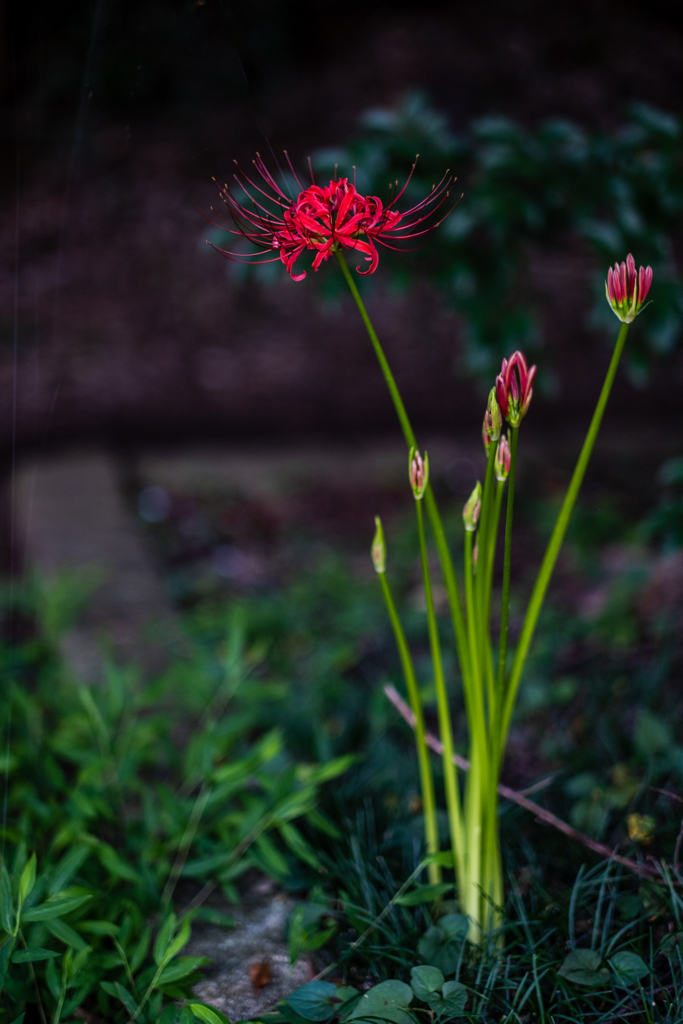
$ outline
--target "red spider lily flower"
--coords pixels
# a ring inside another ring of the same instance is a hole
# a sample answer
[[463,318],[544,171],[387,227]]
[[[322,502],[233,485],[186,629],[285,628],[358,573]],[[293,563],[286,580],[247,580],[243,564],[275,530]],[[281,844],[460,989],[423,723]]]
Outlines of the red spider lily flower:
[[637,273],[633,256],[629,254],[626,261],[620,264],[616,263],[614,269],[610,267],[605,285],[607,299],[616,316],[624,323],[631,323],[640,312],[651,285],[653,273],[651,267],[641,267]]
[[411,448],[409,454],[409,473],[410,481],[414,496],[416,500],[422,500],[427,487],[429,476],[429,464],[427,451],[425,452],[424,461],[417,449]]
[[307,272],[295,273],[295,264],[305,249],[315,251],[312,267],[316,272],[333,252],[349,249],[362,253],[370,266],[366,269],[356,268],[359,274],[370,274],[376,270],[379,258],[376,244],[397,250],[391,242],[412,239],[433,231],[452,210],[434,222],[434,215],[448,198],[452,177],[447,174],[423,201],[407,211],[399,212],[395,207],[405,191],[415,169],[414,163],[405,185],[385,205],[375,196],[364,197],[347,178],[333,179],[324,187],[314,183],[305,188],[300,182],[287,155],[289,167],[301,191],[294,200],[279,187],[258,153],[253,165],[263,181],[252,180],[240,168],[234,176],[241,198],[226,184],[220,191],[230,217],[229,222],[220,217],[221,224],[212,223],[231,234],[243,237],[258,248],[248,260],[240,259],[245,254],[214,247],[221,255],[244,262],[271,262],[281,260],[293,280],[302,281]]
[[520,351],[516,351],[509,360],[503,359],[500,373],[496,378],[496,397],[501,410],[508,423],[514,428],[518,427],[527,411],[533,394],[532,387],[536,372],[536,365],[528,369],[525,357]]

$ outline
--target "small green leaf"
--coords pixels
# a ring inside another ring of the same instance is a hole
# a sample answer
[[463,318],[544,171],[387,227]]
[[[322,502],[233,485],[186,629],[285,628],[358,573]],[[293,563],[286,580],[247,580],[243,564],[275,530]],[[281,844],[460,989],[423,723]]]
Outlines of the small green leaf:
[[117,936],[121,928],[112,922],[104,920],[86,920],[79,922],[79,929],[89,934],[104,936]]
[[336,1001],[337,997],[336,986],[320,980],[308,983],[296,989],[285,998],[285,1002],[300,1016],[309,1021],[325,1021],[333,1016],[337,1005]]
[[230,1024],[229,1020],[226,1016],[216,1009],[201,1003],[188,1003],[187,1007],[197,1019],[201,1020],[205,1024]]
[[16,951],[11,958],[11,963],[21,963],[41,961],[59,957],[61,953],[39,947],[29,947],[29,948]]
[[132,954],[129,959],[130,968],[133,973],[137,971],[147,954],[151,937],[151,929],[148,925],[143,931],[139,940]]
[[440,851],[440,852],[427,855],[422,862],[424,865],[432,864],[436,864],[443,867],[449,868],[453,868],[454,864],[454,859],[451,851]]
[[163,963],[165,964],[178,954],[181,949],[186,945],[189,940],[191,933],[191,924],[189,918],[185,918],[182,923],[178,933],[173,940],[163,956]]
[[136,1016],[138,1012],[138,1006],[132,994],[119,982],[112,982],[101,981],[100,986],[106,993],[122,1002],[131,1017]]
[[12,936],[8,935],[0,946],[0,991],[3,988],[8,964],[11,956],[14,945],[14,939]]
[[68,897],[63,899],[55,899],[39,905],[28,910],[22,913],[21,918],[22,923],[26,922],[45,921],[55,918],[64,916],[79,907],[87,901],[93,898],[89,895]]
[[51,919],[46,924],[48,931],[59,940],[76,951],[80,952],[89,947],[81,936],[70,926],[60,919]]
[[609,961],[617,976],[617,980],[620,985],[627,986],[636,983],[650,973],[649,968],[639,955],[628,951],[623,951],[614,955]]
[[427,1001],[428,996],[435,992],[440,991],[444,983],[444,976],[441,970],[432,966],[423,965],[411,968],[411,978],[410,985],[416,997],[423,1001]]
[[102,842],[97,848],[97,854],[104,868],[111,874],[115,876],[134,883],[139,883],[141,880],[139,875],[132,866],[119,855],[112,847]]
[[606,968],[600,968],[601,958],[599,954],[593,950],[582,949],[573,951],[566,956],[559,970],[560,975],[573,983],[593,987],[603,985],[609,981],[609,973]]
[[430,884],[420,885],[411,891],[395,899],[394,902],[399,905],[408,906],[413,906],[431,902],[435,902],[443,897],[454,888],[452,884],[447,883],[443,884]]
[[172,912],[163,922],[155,940],[153,954],[155,963],[160,967],[164,960],[166,952],[171,942],[174,933],[176,921],[175,915]]
[[225,928],[232,928],[236,927],[236,923],[235,919],[214,908],[203,906],[193,912],[192,916],[193,920],[201,921],[213,925]]
[[23,870],[20,877],[18,893],[18,900],[20,905],[24,903],[35,885],[36,878],[37,864],[36,854],[34,852]]
[[0,869],[0,925],[5,932],[11,933],[14,928],[14,907],[11,890],[11,885],[10,878],[4,863],[3,863]]
[[158,986],[170,984],[190,975],[197,970],[197,968],[205,965],[211,961],[208,958],[200,956],[194,956],[192,957],[184,957],[164,968],[157,982]]

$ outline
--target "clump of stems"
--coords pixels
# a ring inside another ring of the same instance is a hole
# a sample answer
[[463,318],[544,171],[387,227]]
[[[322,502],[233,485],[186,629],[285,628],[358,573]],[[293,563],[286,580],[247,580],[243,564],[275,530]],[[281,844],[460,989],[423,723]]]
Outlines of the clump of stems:
[[[465,533],[463,574],[464,607],[451,553],[429,479],[428,460],[418,452],[416,438],[398,388],[377,335],[341,250],[336,255],[373,345],[409,449],[409,474],[415,502],[428,629],[441,741],[443,745],[443,773],[453,864],[460,903],[470,922],[469,940],[476,943],[498,926],[504,900],[498,817],[498,786],[517,693],[546,592],[593,449],[626,340],[629,324],[611,301],[622,323],[596,407],[532,591],[511,663],[508,650],[512,536],[519,430],[531,399],[535,367],[529,369],[521,352],[505,361],[489,397],[483,429],[487,458],[483,487],[479,482],[463,510]],[[453,760],[453,740],[449,704],[429,562],[425,519],[429,520],[447,593],[468,724],[470,770],[462,787]],[[395,636],[416,725],[415,733],[422,794],[427,854],[435,854],[439,847],[434,783],[425,740],[424,712],[415,670],[386,573],[386,553],[380,521],[382,558],[374,559]],[[491,641],[491,612],[494,571],[504,496],[506,491],[501,608],[497,650]],[[432,856],[428,870],[430,883],[441,881],[441,865]],[[638,285],[630,256],[624,280],[636,289]],[[504,418],[510,427],[506,437],[501,430]],[[645,295],[637,295],[638,312]]]

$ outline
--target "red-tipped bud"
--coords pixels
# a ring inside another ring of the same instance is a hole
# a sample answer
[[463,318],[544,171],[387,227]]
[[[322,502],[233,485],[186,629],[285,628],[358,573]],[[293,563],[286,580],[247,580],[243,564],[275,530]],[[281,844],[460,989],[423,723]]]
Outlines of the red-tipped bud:
[[427,487],[429,476],[429,467],[428,456],[426,452],[423,460],[418,450],[411,447],[409,455],[409,471],[410,481],[414,496],[416,500],[422,500]]
[[608,276],[605,286],[607,299],[615,315],[624,323],[631,323],[641,310],[651,285],[653,273],[651,267],[641,267],[637,273],[633,256],[629,254],[626,261],[609,268]]
[[506,437],[501,437],[498,443],[494,460],[494,470],[496,477],[499,482],[503,482],[507,479],[510,470],[511,454],[509,444]]
[[376,572],[382,575],[386,570],[386,548],[382,525],[380,517],[376,516],[375,521],[376,529],[372,544],[371,552],[373,564]]
[[463,509],[463,519],[465,530],[469,532],[476,530],[480,512],[482,491],[480,482],[477,483]]
[[500,437],[502,423],[500,407],[496,398],[496,390],[494,386],[490,391],[482,429],[482,435],[485,448],[488,453],[491,443],[497,442]]
[[505,418],[513,428],[517,428],[526,414],[533,394],[533,383],[536,372],[536,365],[528,369],[525,357],[520,351],[516,351],[509,360],[503,359],[500,373],[496,379],[496,397],[501,410]]

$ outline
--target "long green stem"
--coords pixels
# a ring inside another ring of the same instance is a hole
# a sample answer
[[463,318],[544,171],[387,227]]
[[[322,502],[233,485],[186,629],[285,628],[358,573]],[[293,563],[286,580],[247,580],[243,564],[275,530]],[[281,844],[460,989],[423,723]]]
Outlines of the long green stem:
[[516,696],[525,662],[545,596],[575,502],[577,498],[598,433],[626,340],[629,325],[624,323],[621,327],[607,373],[590,426],[540,568],[527,609],[507,688],[502,726],[499,741],[502,754]]
[[443,766],[449,826],[454,857],[454,867],[459,881],[464,878],[466,852],[456,768],[453,759],[453,745],[450,714],[443,670],[437,621],[434,606],[421,500],[415,500],[416,509],[430,644],[437,700],[440,736],[443,746]]
[[508,479],[508,486],[506,514],[503,579],[501,601],[501,620],[499,642],[499,653],[497,687],[499,700],[503,700],[508,644],[509,610],[511,571],[511,549],[514,503],[517,453],[518,441],[518,428],[511,430],[510,457],[510,469]]
[[[439,852],[438,822],[433,778],[429,753],[426,743],[423,705],[410,652],[385,572],[380,572],[379,577],[384,597],[396,640],[410,702],[415,718],[415,731],[423,807],[426,849],[428,855]],[[438,884],[443,879],[440,865],[431,862],[428,867],[428,876],[430,884]]]
[[492,720],[495,696],[494,692],[495,686],[490,647],[490,631],[487,616],[488,596],[487,585],[490,579],[489,571],[490,533],[493,521],[495,500],[494,491],[495,487],[494,468],[496,445],[492,443],[489,448],[478,535],[478,555],[475,580],[476,600],[476,613],[480,669],[487,689],[489,721]]
[[[459,589],[451,556],[441,518],[430,485],[427,489],[425,500],[430,523],[435,539],[448,596],[460,668],[465,684],[469,671],[469,662],[467,646],[466,632]],[[356,283],[341,251],[335,253],[342,272],[362,318],[377,358],[395,408],[408,447],[417,447],[417,440],[394,378],[378,337],[358,290]]]

